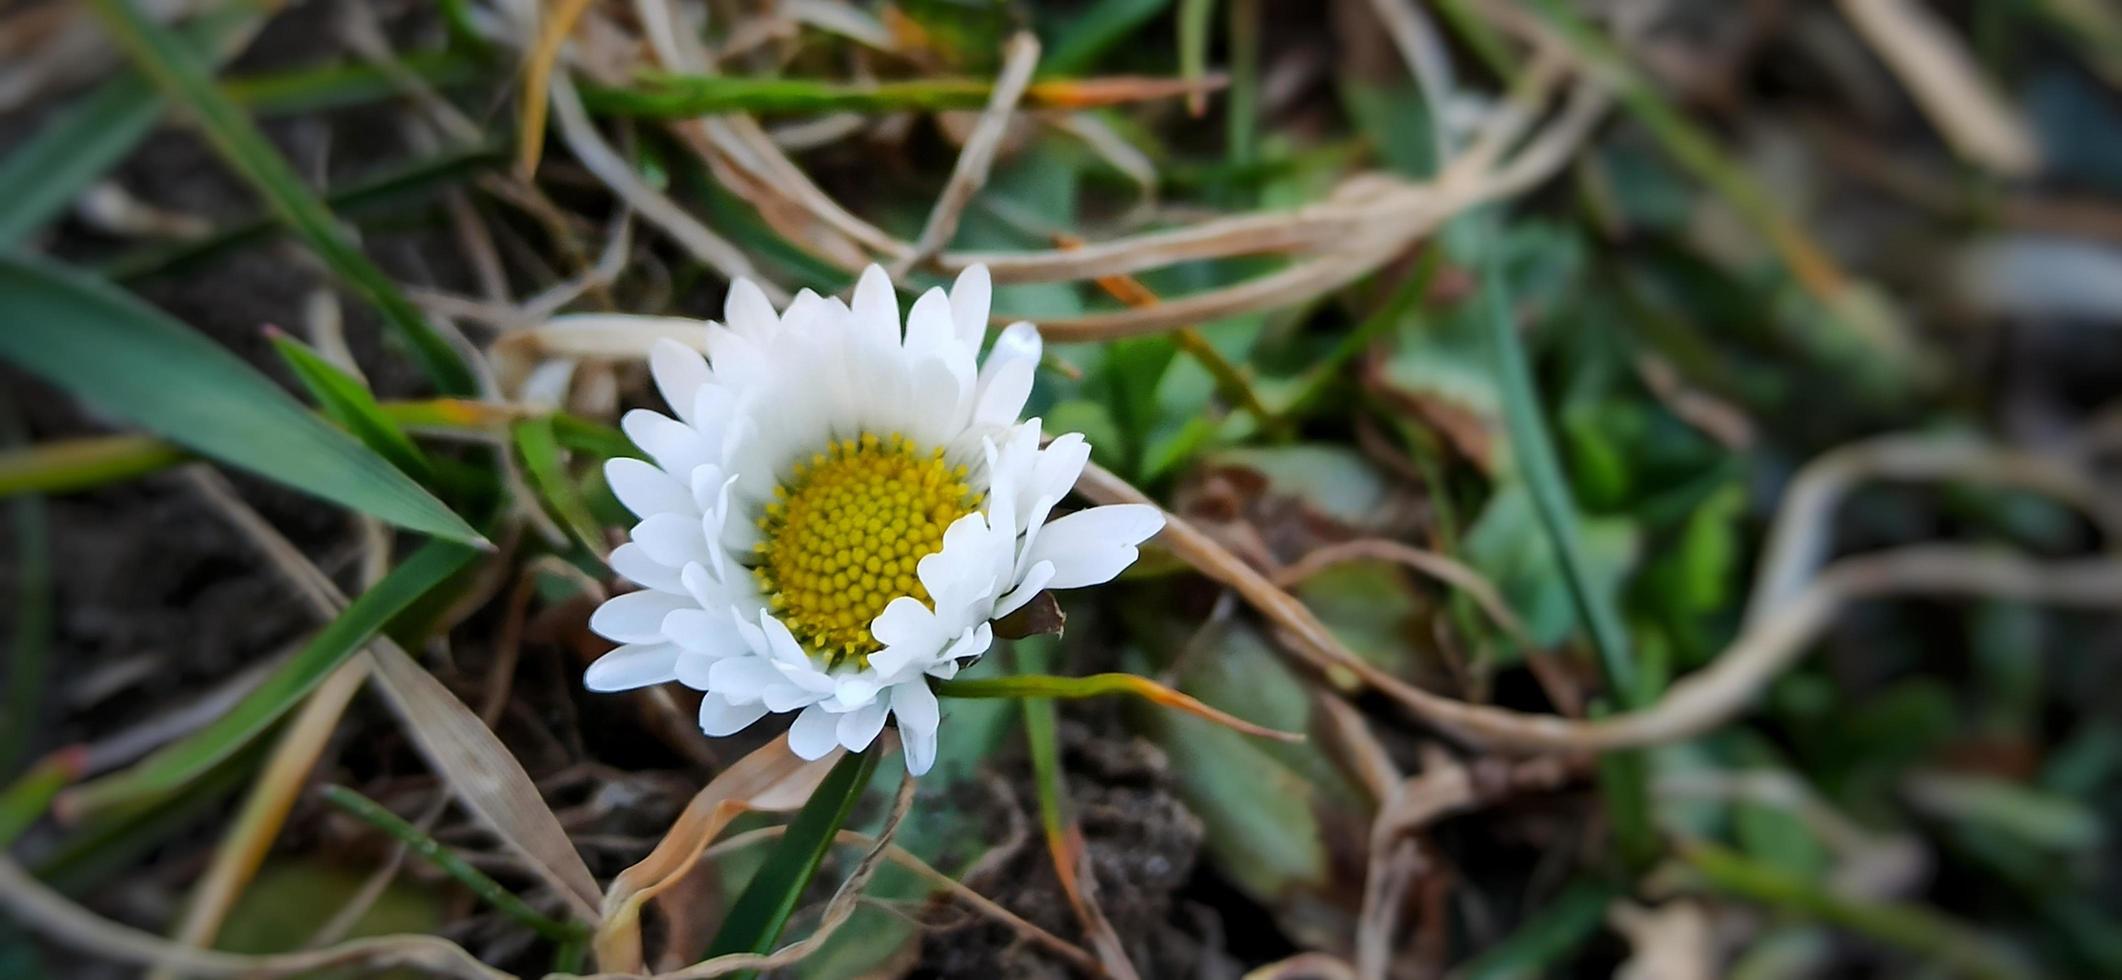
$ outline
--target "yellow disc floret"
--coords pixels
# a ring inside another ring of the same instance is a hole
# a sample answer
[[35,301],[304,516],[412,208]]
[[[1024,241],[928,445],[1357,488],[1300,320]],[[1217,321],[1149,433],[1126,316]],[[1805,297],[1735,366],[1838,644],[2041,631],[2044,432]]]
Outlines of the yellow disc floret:
[[840,440],[791,468],[758,523],[762,533],[753,571],[773,613],[806,649],[832,667],[851,662],[861,664],[880,647],[870,633],[870,622],[898,595],[930,601],[915,572],[918,560],[941,549],[945,528],[977,506],[978,499],[966,482],[967,468],[946,463],[942,449],[924,453],[903,436],[865,434],[856,439]]

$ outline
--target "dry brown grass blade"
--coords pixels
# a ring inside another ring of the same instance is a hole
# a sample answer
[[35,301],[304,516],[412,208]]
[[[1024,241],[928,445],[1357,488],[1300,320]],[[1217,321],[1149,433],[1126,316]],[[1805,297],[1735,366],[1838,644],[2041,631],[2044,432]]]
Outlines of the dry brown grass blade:
[[[1593,752],[1677,742],[1714,728],[1740,713],[1763,687],[1806,650],[1806,646],[1853,600],[1903,595],[1979,596],[2105,610],[2122,607],[2122,559],[2035,562],[1978,548],[1921,545],[1847,559],[1832,566],[1760,624],[1747,630],[1709,666],[1674,683],[1657,703],[1640,710],[1589,722],[1466,703],[1421,689],[1370,664],[1345,647],[1310,610],[1185,519],[1169,514],[1159,541],[1205,575],[1228,586],[1284,632],[1290,652],[1329,675],[1352,676],[1391,697],[1416,717],[1469,741],[1520,750]],[[1089,464],[1076,489],[1097,503],[1155,503],[1097,464]]]
[[645,903],[684,877],[730,821],[745,811],[787,811],[801,807],[837,760],[839,753],[808,763],[789,751],[785,734],[736,762],[701,789],[648,856],[616,876],[601,901],[601,915],[593,946],[599,968],[608,971],[640,971],[643,965],[639,912]]
[[94,915],[29,876],[10,858],[0,854],[0,902],[17,921],[43,937],[94,957],[166,968],[188,976],[284,977],[349,967],[375,971],[401,967],[434,976],[472,978],[476,980],[513,980],[508,973],[485,966],[458,945],[430,935],[399,935],[362,939],[319,951],[268,955],[251,955],[194,949]]
[[1049,834],[1048,843],[1055,870],[1067,900],[1082,927],[1107,974],[1118,980],[1138,980],[1140,975],[1134,968],[1116,931],[1096,899],[1096,883],[1080,826],[1071,817],[1060,836]]
[[598,177],[615,195],[682,246],[698,260],[728,279],[745,278],[753,280],[777,303],[786,303],[788,292],[762,276],[747,256],[659,191],[648,185],[603,139],[588,116],[571,81],[564,75],[553,75],[548,86],[550,101],[564,141],[580,163]]
[[538,11],[537,32],[523,65],[524,84],[520,99],[517,170],[520,178],[527,181],[535,174],[542,153],[548,104],[545,95],[563,46],[577,21],[590,4],[590,0],[532,0]]
[[1256,968],[1244,974],[1243,980],[1356,980],[1356,972],[1346,961],[1330,954],[1319,952],[1306,952]]
[[2111,546],[2122,542],[2122,495],[2103,485],[2076,460],[1992,446],[1970,438],[1917,435],[1887,435],[1844,446],[1818,457],[1803,468],[1787,489],[1759,560],[1747,614],[1750,625],[1770,615],[1811,579],[1830,552],[1834,510],[1853,487],[1868,480],[1961,481],[2014,487],[2046,494],[2079,509],[2099,527]]
[[1865,40],[1908,89],[1916,103],[1964,158],[2005,176],[2024,177],[2038,171],[2041,161],[2040,147],[2031,129],[1988,81],[1975,57],[1936,14],[1919,0],[1840,0],[1839,7]]
[[[212,858],[207,870],[195,885],[173,941],[194,948],[211,947],[229,911],[265,859],[349,703],[367,681],[371,669],[369,656],[359,654],[339,667],[304,701],[303,706],[288,724]],[[165,964],[149,974],[151,980],[170,980],[176,973]]]
[[1364,559],[1379,560],[1400,564],[1466,592],[1496,623],[1528,651],[1537,646],[1523,622],[1508,606],[1495,586],[1473,568],[1446,555],[1391,540],[1372,538],[1333,543],[1316,549],[1275,573],[1274,580],[1277,585],[1288,587],[1337,564]]
[[1041,47],[1035,35],[1020,31],[1005,44],[1003,66],[995,82],[989,98],[911,252],[894,263],[894,278],[930,258],[953,238],[965,208],[985,183],[1010,121],[1036,67]]
[[[1040,320],[1041,335],[1053,342],[1103,341],[1160,332],[1252,311],[1294,305],[1329,293],[1364,276],[1398,252],[1405,241],[1355,243],[1349,249],[1302,261],[1274,272],[1227,287],[1184,296],[1155,305],[1107,313]],[[1006,322],[1024,318],[1000,313],[995,322]]]
[[[863,892],[892,847],[891,843],[911,806],[915,789],[914,778],[907,774],[902,779],[886,822],[861,859],[829,900],[817,926],[810,934],[769,954],[733,953],[697,963],[680,970],[656,974],[653,980],[703,980],[742,972],[771,971],[797,964],[819,949],[850,919]],[[892,746],[878,745],[876,751],[889,751]]]
[[395,644],[385,640],[372,646],[377,684],[401,718],[416,747],[454,791],[462,805],[490,829],[563,899],[572,914],[586,922],[596,922],[598,893],[594,877],[521,764],[469,707]]

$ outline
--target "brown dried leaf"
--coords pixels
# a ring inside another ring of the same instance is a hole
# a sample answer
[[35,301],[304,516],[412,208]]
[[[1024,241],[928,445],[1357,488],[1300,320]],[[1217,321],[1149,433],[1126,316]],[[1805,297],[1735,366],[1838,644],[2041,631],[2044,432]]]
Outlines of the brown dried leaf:
[[489,828],[568,904],[569,910],[584,921],[595,922],[598,891],[593,875],[525,770],[476,713],[395,644],[380,639],[370,648],[376,664],[374,677],[420,751],[470,812]]
[[789,751],[785,734],[733,764],[700,790],[649,856],[616,876],[602,901],[602,917],[593,943],[599,969],[614,972],[639,972],[643,966],[640,925],[641,906],[684,878],[717,835],[738,815],[749,810],[785,812],[801,808],[840,756],[838,751],[808,763]]

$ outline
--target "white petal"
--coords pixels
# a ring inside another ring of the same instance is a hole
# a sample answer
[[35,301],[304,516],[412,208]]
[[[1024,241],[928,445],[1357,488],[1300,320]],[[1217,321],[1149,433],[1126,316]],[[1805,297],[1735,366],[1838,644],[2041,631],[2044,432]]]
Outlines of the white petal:
[[649,589],[676,594],[686,592],[678,568],[657,563],[640,545],[629,542],[616,547],[609,557],[609,564],[615,572],[625,578]]
[[741,335],[756,341],[762,341],[778,327],[781,319],[762,290],[749,279],[738,279],[732,283],[725,302],[724,321],[729,328]]
[[598,692],[615,692],[666,683],[677,678],[676,666],[681,655],[677,646],[667,643],[625,644],[603,655],[588,667],[584,675],[584,684],[587,689]]
[[621,418],[621,427],[631,442],[649,454],[662,469],[680,479],[688,481],[694,469],[710,462],[708,447],[698,432],[685,424],[652,411],[637,409],[628,412]]
[[789,730],[789,748],[798,756],[807,760],[821,759],[839,745],[838,732],[839,718],[820,707],[814,705],[805,709],[797,718]]
[[663,634],[672,642],[689,651],[720,658],[747,654],[744,643],[727,616],[698,609],[678,609],[665,616],[662,627]]
[[699,510],[689,489],[660,468],[638,459],[619,457],[608,461],[605,468],[606,481],[616,497],[636,516],[644,518],[660,513],[669,512],[691,515]]
[[891,690],[891,706],[905,751],[908,773],[915,775],[923,774],[932,766],[935,758],[939,717],[938,704],[924,677],[893,686]]
[[707,564],[713,562],[699,518],[666,512],[652,515],[635,526],[630,532],[633,542],[638,545],[656,562],[674,568],[682,568],[691,563]]
[[1013,359],[1001,363],[990,375],[983,371],[973,411],[973,422],[977,425],[1001,425],[1017,422],[1031,390],[1037,359]]
[[767,685],[761,689],[760,696],[767,709],[777,713],[788,712],[816,704],[825,698],[820,692],[808,690],[798,685],[782,680]]
[[1162,512],[1151,505],[1125,504],[1094,507],[1065,516],[1050,523],[1025,557],[1032,562],[1051,561],[1056,571],[1048,588],[1067,589],[1107,582],[1134,561],[1138,554],[1135,545],[1160,531],[1164,522]]
[[944,635],[935,620],[933,612],[921,601],[910,596],[901,596],[892,600],[881,614],[871,621],[871,634],[879,642],[887,646],[912,645],[941,645]]
[[850,751],[859,752],[869,747],[881,730],[886,719],[887,711],[885,704],[872,701],[866,705],[838,716],[836,730],[838,743]]
[[942,661],[948,663],[970,662],[978,659],[991,647],[993,636],[991,623],[982,622],[974,627],[969,628],[942,653]]
[[973,265],[962,271],[951,288],[949,298],[956,337],[968,346],[976,349],[985,332],[989,316],[991,300],[991,282],[988,269],[983,265]]
[[849,327],[858,342],[873,350],[881,351],[887,347],[898,347],[901,340],[900,324],[896,295],[888,275],[880,266],[873,264],[865,269],[857,283],[850,302],[851,316]]
[[661,627],[665,617],[675,609],[691,607],[693,601],[689,597],[654,591],[637,591],[616,596],[601,604],[590,617],[589,628],[599,635],[619,643],[641,643],[662,641]]
[[811,662],[786,626],[764,609],[760,613],[760,625],[768,640],[770,655],[774,660],[784,665],[808,667]]
[[831,702],[841,710],[850,710],[875,701],[881,686],[877,681],[864,675],[835,678],[835,687]]
[[706,735],[718,737],[733,734],[749,726],[767,713],[765,706],[756,704],[734,705],[715,695],[709,694],[702,699],[699,715],[700,726]]
[[868,664],[882,677],[895,678],[909,672],[917,673],[935,657],[939,645],[923,644],[905,644],[896,646],[890,646],[869,655]]
[[903,347],[910,352],[927,351],[956,338],[950,300],[940,288],[932,288],[920,296],[908,312]]
[[1056,575],[1056,568],[1051,561],[1037,561],[1031,565],[1020,584],[998,601],[992,615],[998,619],[1012,613],[1037,596],[1039,592],[1047,588]]
[[700,353],[674,340],[662,338],[653,345],[649,356],[652,375],[667,404],[671,405],[683,420],[692,422],[691,411],[697,389],[708,381],[709,375],[707,365]]
[[708,690],[738,704],[757,702],[768,685],[783,683],[782,677],[769,661],[754,656],[736,656],[717,661],[708,670]]

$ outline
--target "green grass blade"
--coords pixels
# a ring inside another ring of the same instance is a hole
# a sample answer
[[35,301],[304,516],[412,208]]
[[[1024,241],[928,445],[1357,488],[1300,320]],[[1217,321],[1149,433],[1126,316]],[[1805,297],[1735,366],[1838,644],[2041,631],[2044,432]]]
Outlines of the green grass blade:
[[101,410],[126,419],[201,454],[259,474],[410,529],[458,541],[481,543],[478,533],[425,490],[357,442],[308,411],[252,367],[197,333],[107,283],[55,263],[25,258],[0,258],[0,309],[7,309],[10,322],[0,333],[0,357],[41,376]]
[[[58,113],[32,136],[0,161],[0,187],[9,189],[4,203],[0,203],[0,250],[10,249],[57,216],[139,144],[153,130],[166,105],[148,80],[130,69],[112,77]],[[260,15],[247,4],[203,16],[183,31],[181,45],[196,51],[218,51]]]
[[[262,117],[302,115],[393,99],[404,94],[399,81],[382,68],[367,64],[337,64],[286,71],[227,78],[220,87],[231,101]],[[429,51],[407,54],[399,62],[407,74],[439,89],[468,83],[482,74],[478,60],[464,53]]]
[[[53,596],[49,518],[44,499],[32,493],[11,503],[15,542],[13,623],[7,630],[12,644],[5,668],[4,716],[0,716],[0,779],[14,773],[41,725],[53,624]],[[22,437],[20,423],[11,411],[0,411],[0,437],[11,443]]]
[[364,383],[285,332],[273,328],[269,332],[270,342],[316,401],[324,413],[405,474],[432,488],[437,485],[434,466],[424,452],[385,414]]
[[[1211,27],[1216,0],[1179,0],[1177,35],[1177,54],[1182,79],[1196,84],[1206,76],[1208,52],[1211,42]],[[1198,117],[1205,109],[1205,101],[1197,97],[1189,101],[1189,110]]]
[[868,751],[846,755],[834,766],[789,827],[787,832],[731,907],[709,947],[706,958],[733,953],[768,953],[773,949],[787,921],[875,769],[881,753]]
[[551,418],[556,438],[560,445],[570,450],[589,453],[601,459],[622,458],[645,458],[643,453],[618,429],[602,423],[563,413],[555,413]]
[[1541,413],[1538,393],[1511,312],[1495,235],[1489,234],[1483,247],[1484,309],[1509,438],[1522,476],[1533,499],[1542,526],[1554,549],[1578,612],[1598,652],[1609,685],[1617,701],[1628,708],[1642,703],[1630,642],[1619,613],[1608,596],[1595,587],[1579,531],[1576,506]]
[[95,487],[152,473],[192,458],[190,453],[164,440],[139,433],[60,440],[0,453],[0,497],[26,493],[59,493]]
[[310,641],[225,714],[198,731],[162,749],[128,769],[85,785],[69,794],[67,804],[71,812],[96,812],[132,801],[155,798],[178,789],[232,755],[272,725],[329,674],[353,655],[387,624],[470,562],[479,552],[460,545],[436,541],[423,546],[349,606]]
[[586,925],[555,920],[537,911],[500,884],[414,825],[357,792],[344,786],[333,785],[322,788],[321,795],[327,802],[366,822],[403,843],[414,853],[457,881],[493,908],[556,943],[579,942],[588,936]]
[[[1638,682],[1637,662],[1621,616],[1611,597],[1596,585],[1580,534],[1574,497],[1563,473],[1542,414],[1536,386],[1512,316],[1501,262],[1498,236],[1490,232],[1482,243],[1483,305],[1509,439],[1521,475],[1568,586],[1575,607],[1592,640],[1614,700],[1627,709],[1641,705],[1649,695]],[[1643,868],[1657,855],[1658,845],[1648,797],[1646,760],[1639,752],[1614,754],[1603,760],[1601,785],[1620,854],[1632,867]]]
[[1070,15],[1045,46],[1047,53],[1041,59],[1041,72],[1048,75],[1063,76],[1081,73],[1095,63],[1110,49],[1135,33],[1143,25],[1161,15],[1170,6],[1171,0],[1099,0]]
[[90,5],[106,25],[115,40],[171,100],[186,107],[198,120],[203,134],[227,163],[265,198],[276,214],[303,238],[320,259],[381,312],[385,321],[395,328],[434,383],[447,394],[469,394],[477,390],[469,368],[397,286],[357,248],[346,229],[233,101],[217,87],[202,63],[165,27],[143,16],[129,0],[90,0]]
[[567,471],[563,452],[550,417],[541,416],[520,421],[513,428],[514,442],[537,493],[553,514],[561,520],[578,540],[594,554],[602,554],[605,550],[597,522]]
[[46,812],[53,798],[69,783],[77,777],[85,759],[85,750],[76,747],[55,753],[36,765],[0,792],[0,849],[4,849]]
[[1994,943],[1967,922],[1955,920],[1920,905],[1862,899],[1835,893],[1810,880],[1712,844],[1697,842],[1687,847],[1683,858],[1717,891],[1822,921],[1922,955],[1950,974],[1991,978],[2027,976],[2026,967],[2007,958]]
[[1558,897],[1525,920],[1518,929],[1454,972],[1464,980],[1501,980],[1552,975],[1562,972],[1560,961],[1594,935],[1604,921],[1609,903],[1621,893],[1614,885],[1582,879],[1566,888]]

